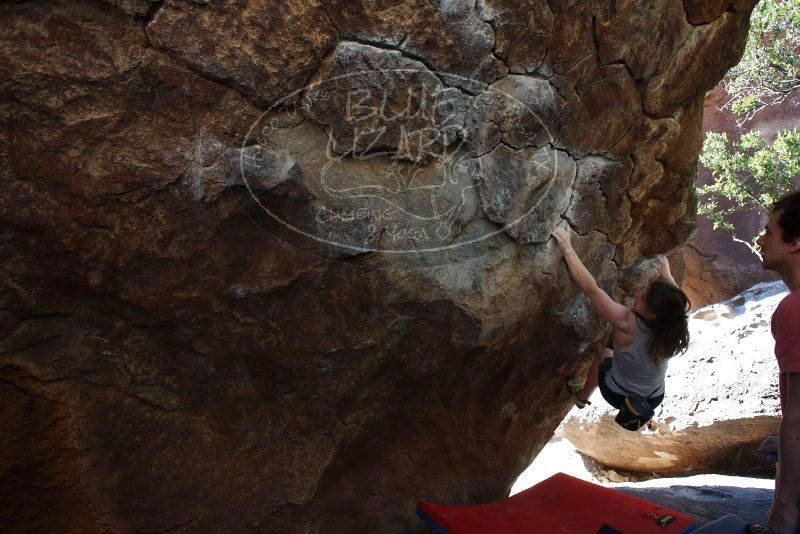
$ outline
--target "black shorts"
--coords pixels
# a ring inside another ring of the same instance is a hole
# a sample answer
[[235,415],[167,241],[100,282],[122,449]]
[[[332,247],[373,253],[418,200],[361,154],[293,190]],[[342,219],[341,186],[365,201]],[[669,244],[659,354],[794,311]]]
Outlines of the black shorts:
[[[623,405],[625,396],[614,392],[606,385],[606,374],[611,371],[613,364],[613,358],[609,357],[604,359],[601,363],[599,369],[598,386],[603,397],[613,408],[620,409]],[[664,396],[663,392],[661,395],[647,399],[648,404],[654,409],[662,403]]]

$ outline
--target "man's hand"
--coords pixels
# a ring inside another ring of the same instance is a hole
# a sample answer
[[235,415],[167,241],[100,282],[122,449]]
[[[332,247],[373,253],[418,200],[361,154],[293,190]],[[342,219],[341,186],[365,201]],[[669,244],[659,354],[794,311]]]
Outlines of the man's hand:
[[554,237],[557,242],[559,247],[562,251],[567,250],[571,248],[570,235],[570,231],[568,227],[557,226],[553,231],[551,235]]
[[757,450],[758,453],[762,456],[768,461],[773,463],[778,461],[778,442],[779,444],[778,436],[770,436],[762,442]]

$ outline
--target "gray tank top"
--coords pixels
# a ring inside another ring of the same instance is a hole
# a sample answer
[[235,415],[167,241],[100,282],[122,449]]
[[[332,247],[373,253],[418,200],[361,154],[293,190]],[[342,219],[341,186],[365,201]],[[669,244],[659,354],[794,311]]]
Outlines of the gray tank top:
[[614,343],[613,365],[610,373],[605,374],[606,384],[613,392],[622,395],[632,394],[644,398],[650,398],[658,396],[664,393],[665,376],[670,358],[663,358],[658,364],[654,363],[648,354],[647,347],[652,333],[637,316],[635,330],[632,345],[624,352]]

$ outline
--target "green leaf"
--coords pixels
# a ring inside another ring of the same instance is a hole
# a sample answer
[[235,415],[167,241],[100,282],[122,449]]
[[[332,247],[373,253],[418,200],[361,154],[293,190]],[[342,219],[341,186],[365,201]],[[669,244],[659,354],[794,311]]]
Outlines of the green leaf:
[[[778,197],[795,190],[794,184],[800,173],[800,133],[796,130],[781,130],[776,136],[775,141],[771,144],[758,132],[747,132],[731,144],[725,133],[710,132],[705,136],[700,162],[711,171],[713,182],[697,187],[698,201],[698,214],[708,217],[715,229],[735,230],[727,217],[739,211],[754,210],[766,213]],[[721,207],[723,199],[728,208]]]
[[732,98],[728,105],[736,115],[750,116],[765,107],[783,100],[790,93],[800,87],[800,13],[800,0],[761,0],[753,10],[750,21],[751,26],[743,56],[738,65],[730,70],[724,81],[725,89]]

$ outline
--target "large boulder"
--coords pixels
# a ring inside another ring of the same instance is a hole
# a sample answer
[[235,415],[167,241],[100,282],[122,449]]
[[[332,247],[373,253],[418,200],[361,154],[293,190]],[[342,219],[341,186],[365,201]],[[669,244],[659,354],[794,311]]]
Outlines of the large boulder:
[[768,325],[774,309],[788,291],[782,282],[760,283],[731,300],[697,310],[690,319],[690,349],[684,354],[673,358],[668,369],[665,400],[657,410],[649,428],[636,432],[625,430],[614,422],[615,411],[604,401],[598,391],[592,397],[593,404],[588,410],[573,409],[563,423],[563,433],[579,451],[614,469],[670,476],[710,473],[745,474],[770,474],[774,467],[755,452],[762,439],[777,434],[780,418],[777,387],[777,364],[772,350],[773,342]]
[[422,529],[413,512],[417,498],[470,504],[498,499],[551,435],[568,408],[563,378],[582,371],[609,331],[571,281],[548,234],[557,221],[572,224],[576,249],[606,290],[621,300],[633,289],[642,257],[677,248],[694,229],[693,184],[700,142],[703,96],[741,54],[753,1],[733,3],[696,27],[674,2],[408,1],[295,1],[61,0],[0,3],[0,90],[2,94],[0,240],[0,522],[6,530],[53,531],[407,532]]

